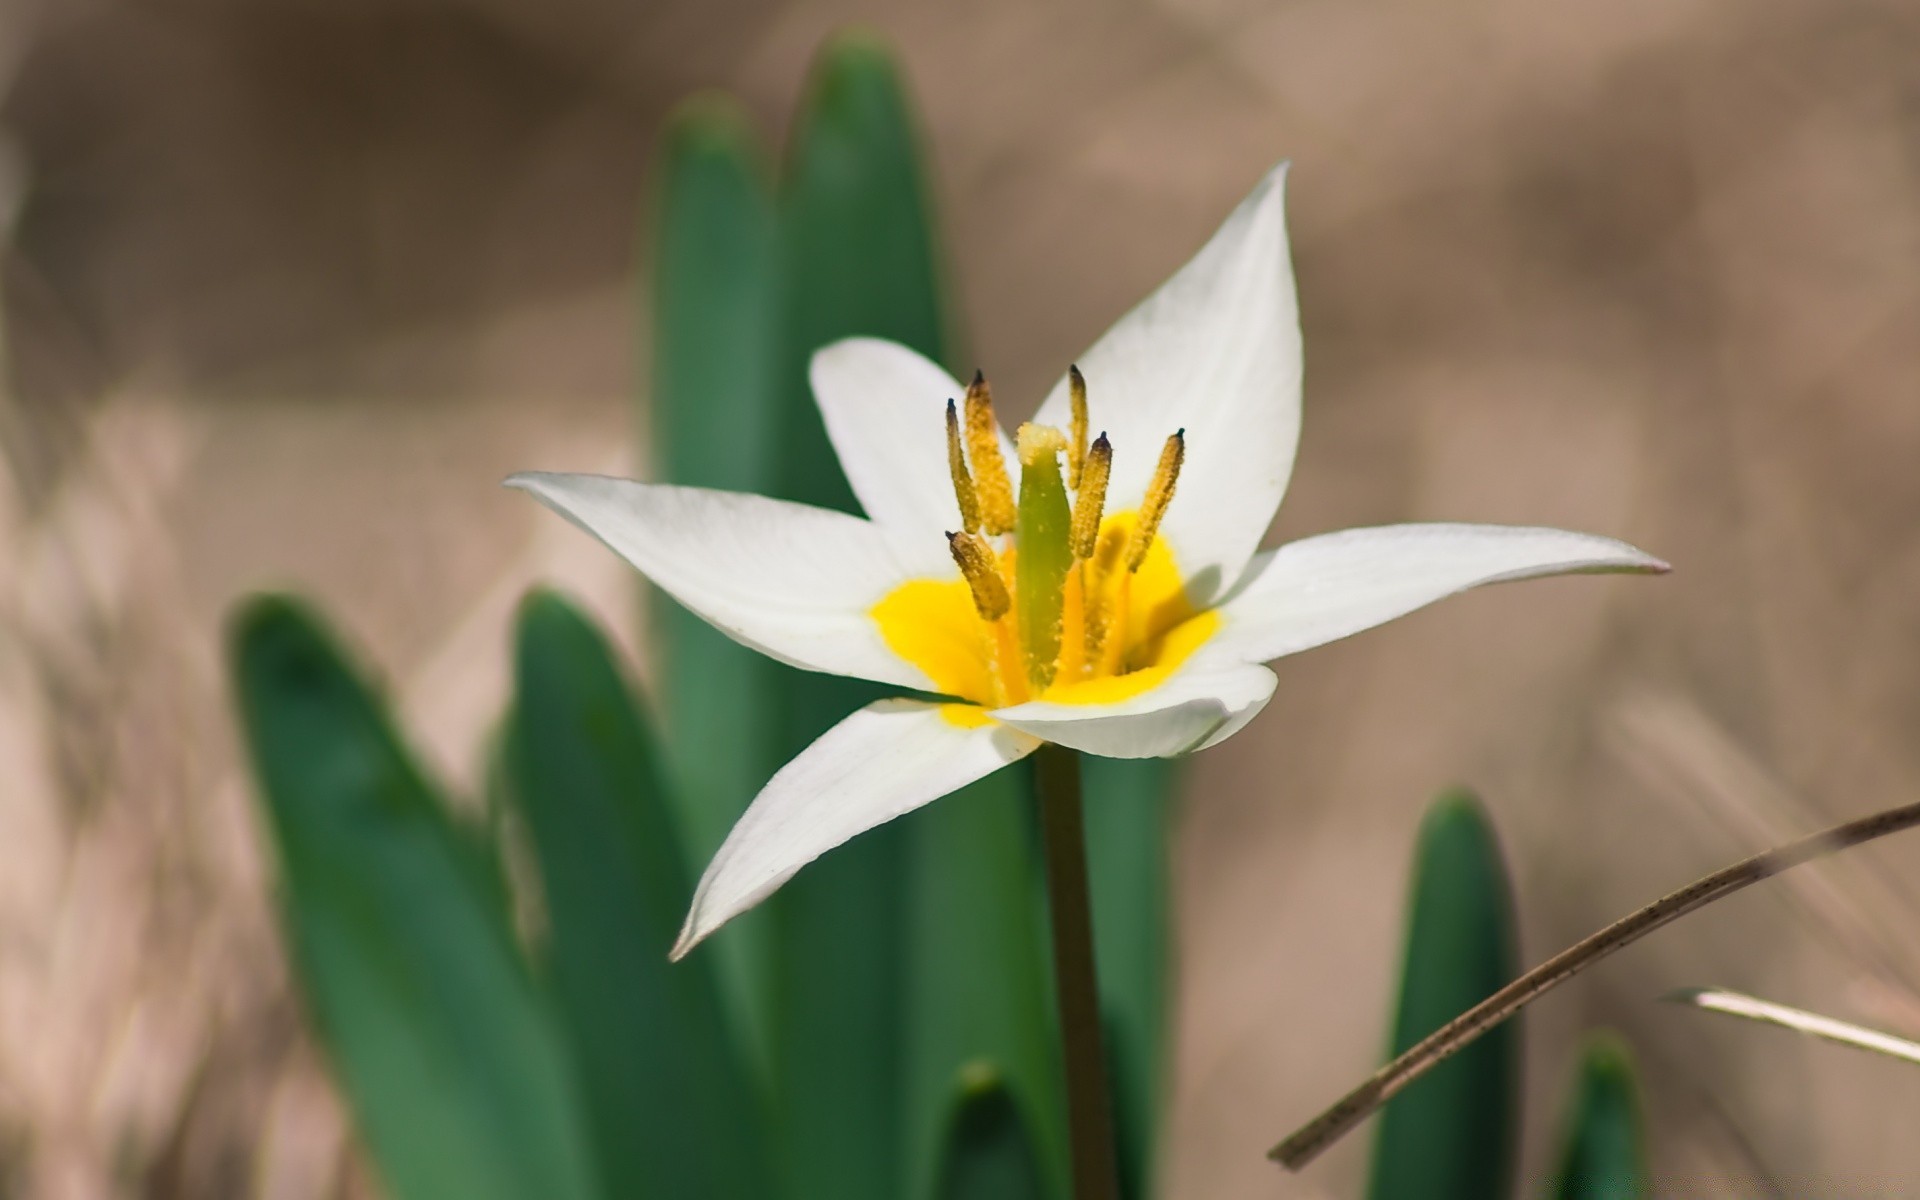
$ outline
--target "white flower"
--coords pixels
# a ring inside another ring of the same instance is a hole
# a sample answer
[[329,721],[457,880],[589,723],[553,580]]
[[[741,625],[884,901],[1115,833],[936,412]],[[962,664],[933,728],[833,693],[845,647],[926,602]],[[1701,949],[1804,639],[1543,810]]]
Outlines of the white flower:
[[814,355],[810,378],[836,452],[867,519],[752,495],[580,475],[522,473],[509,480],[600,539],[684,605],[741,643],[796,667],[871,680],[948,698],[882,700],[848,716],[777,773],[742,817],[704,874],[675,952],[676,958],[830,848],[1025,757],[1045,742],[1112,757],[1172,756],[1208,747],[1237,732],[1269,701],[1276,679],[1263,662],[1343,638],[1479,584],[1574,572],[1666,570],[1662,562],[1620,541],[1548,528],[1419,523],[1347,530],[1257,551],[1288,482],[1300,426],[1301,345],[1283,210],[1284,165],[1267,176],[1195,258],[1098,341],[1056,385],[1015,447],[997,425],[984,382],[965,388],[911,349],[871,338],[839,341]]

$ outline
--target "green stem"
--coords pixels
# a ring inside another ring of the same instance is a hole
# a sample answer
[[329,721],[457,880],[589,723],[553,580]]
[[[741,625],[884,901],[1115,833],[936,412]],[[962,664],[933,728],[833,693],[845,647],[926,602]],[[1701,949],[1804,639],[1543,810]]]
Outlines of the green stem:
[[1036,777],[1042,815],[1058,1010],[1066,1077],[1074,1200],[1115,1200],[1118,1194],[1111,1107],[1097,986],[1080,785],[1080,765],[1076,751],[1048,744],[1036,753]]

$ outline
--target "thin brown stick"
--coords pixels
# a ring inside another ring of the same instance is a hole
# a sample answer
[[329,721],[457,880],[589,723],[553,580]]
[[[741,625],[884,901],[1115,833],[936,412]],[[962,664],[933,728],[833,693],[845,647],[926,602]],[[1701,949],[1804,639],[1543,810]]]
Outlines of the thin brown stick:
[[1418,1077],[1530,1003],[1598,960],[1685,915],[1727,895],[1817,857],[1920,825],[1920,803],[1912,803],[1853,820],[1751,857],[1709,875],[1638,910],[1567,949],[1507,985],[1399,1056],[1268,1152],[1270,1158],[1296,1172]]
[[1094,956],[1078,752],[1048,744],[1036,753],[1036,782],[1040,800],[1052,928],[1056,991],[1065,1068],[1073,1198],[1077,1200],[1117,1200],[1117,1166]]

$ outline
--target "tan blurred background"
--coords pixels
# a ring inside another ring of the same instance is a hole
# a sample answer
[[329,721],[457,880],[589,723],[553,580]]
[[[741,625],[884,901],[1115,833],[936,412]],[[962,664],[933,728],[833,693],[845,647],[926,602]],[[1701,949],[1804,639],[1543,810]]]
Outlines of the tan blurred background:
[[[9,376],[0,421],[0,1196],[330,1197],[371,1192],[287,988],[219,673],[219,620],[243,589],[288,584],[313,592],[383,668],[444,773],[466,784],[504,687],[503,622],[527,581],[556,578],[618,620],[633,584],[604,553],[494,483],[514,467],[631,469],[643,315],[630,277],[655,130],[675,99],[705,85],[736,90],[777,136],[820,36],[850,18],[879,24],[903,53],[930,138],[969,345],[1017,411],[1122,309],[1183,260],[1271,162],[1294,158],[1292,213],[1309,362],[1303,454],[1277,536],[1407,518],[1545,522],[1626,536],[1678,565],[1668,579],[1574,579],[1492,590],[1282,664],[1275,703],[1245,736],[1194,761],[1180,842],[1178,1052],[1164,1182],[1175,1198],[1357,1194],[1364,1135],[1294,1179],[1263,1162],[1262,1150],[1364,1073],[1382,1046],[1409,838],[1428,795],[1455,780],[1482,788],[1516,859],[1526,957],[1535,959],[1686,878],[1817,821],[1915,798],[1920,751],[1920,4],[1890,0],[1466,0],[1142,0],[1126,5],[544,0],[7,0],[0,8],[0,195]],[[1673,986],[1716,983],[1920,1034],[1919,841],[1899,840],[1726,902],[1605,964],[1529,1013],[1529,1179],[1540,1172],[1576,1030],[1600,1022],[1626,1030],[1645,1061],[1662,1195],[1920,1195],[1920,1071],[1652,1001]]]

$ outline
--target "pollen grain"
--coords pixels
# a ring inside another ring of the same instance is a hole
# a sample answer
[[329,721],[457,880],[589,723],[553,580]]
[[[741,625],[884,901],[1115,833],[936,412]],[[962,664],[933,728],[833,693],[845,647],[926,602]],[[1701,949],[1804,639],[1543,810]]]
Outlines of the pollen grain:
[[1017,515],[1013,490],[1000,449],[998,426],[993,407],[990,386],[978,370],[965,395],[965,425],[967,452],[980,511],[981,529],[989,535],[1005,534],[1013,530]]
[[1077,365],[1069,367],[1070,417],[1068,452],[1068,485],[1077,491],[1082,486],[1082,473],[1087,458],[1089,429],[1086,382]]
[[976,609],[983,620],[996,622],[1007,613],[1011,605],[1011,599],[992,550],[978,537],[968,532],[950,532],[948,536],[950,551],[971,591]]
[[1173,496],[1184,457],[1184,430],[1178,430],[1167,439],[1152,479],[1139,510],[1139,516],[1128,547],[1127,564],[1129,572],[1138,572],[1152,544],[1160,523]]
[[981,510],[977,494],[966,462],[958,414],[954,400],[948,399],[946,413],[946,425],[948,462],[957,504],[961,515],[963,531],[969,534],[977,533],[981,526]]
[[1075,496],[1072,514],[1071,538],[1074,557],[1083,561],[1091,558],[1094,554],[1101,524],[1110,470],[1112,451],[1107,436],[1103,431],[1086,453]]

